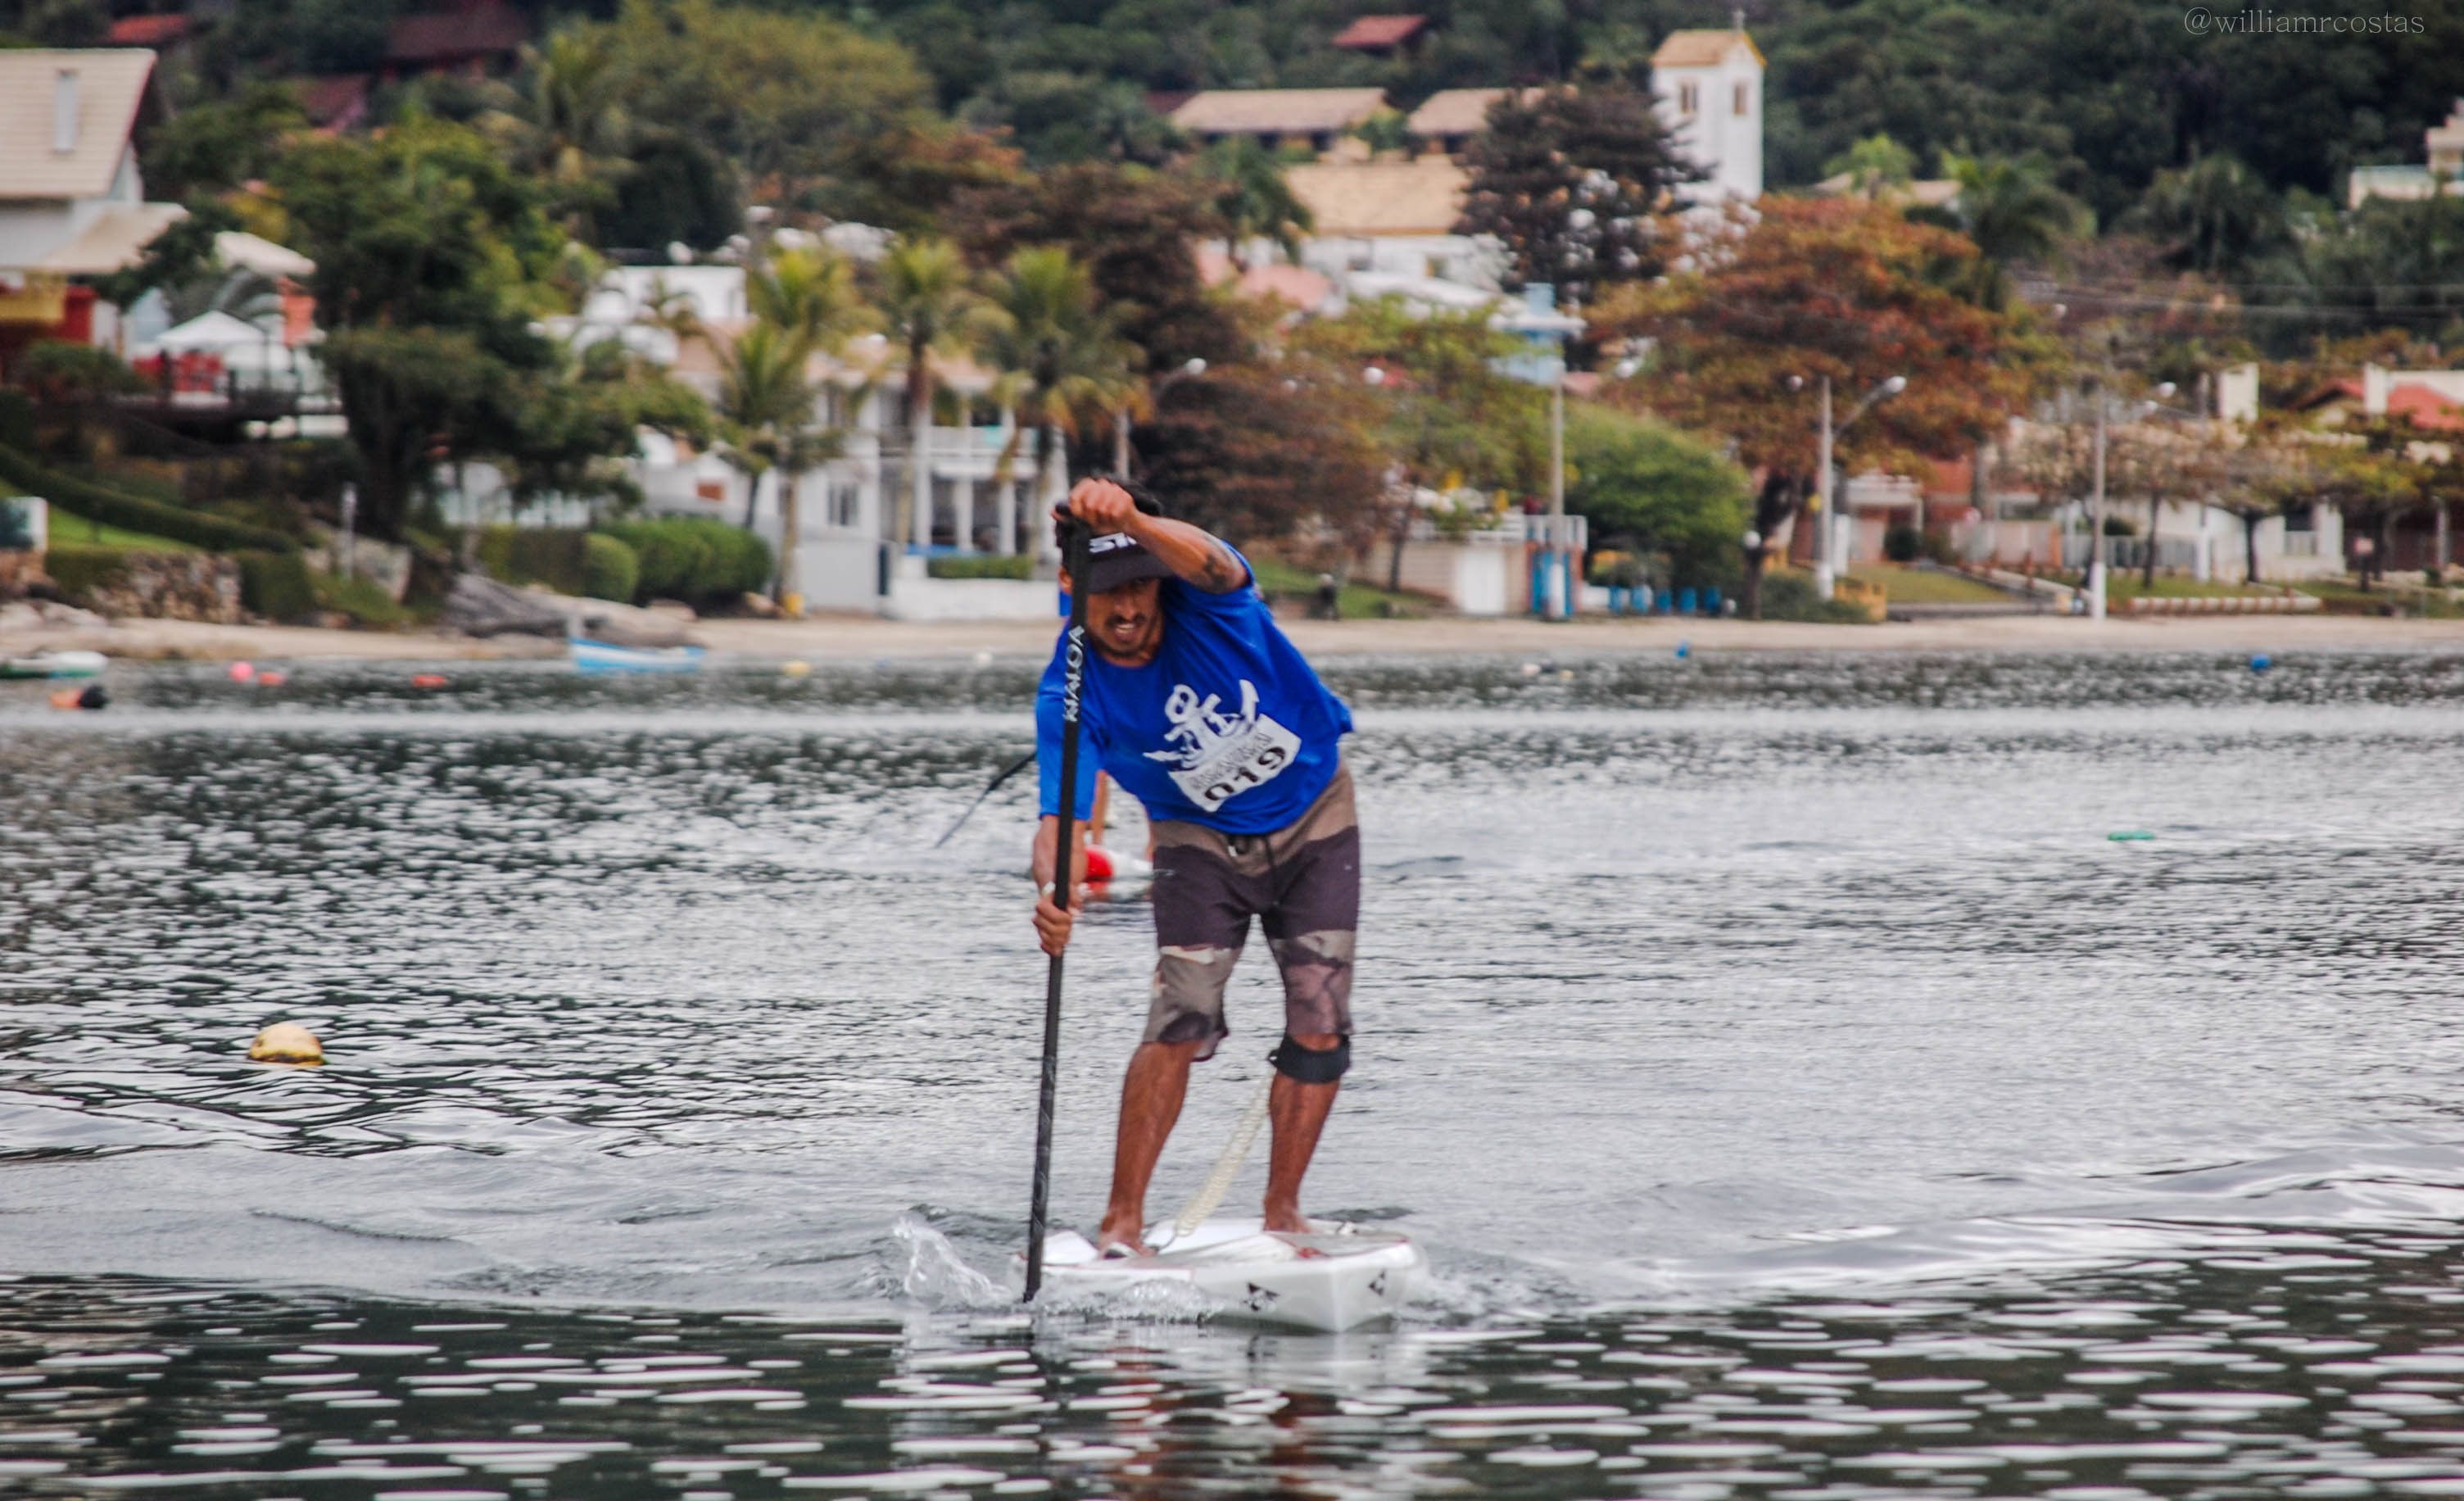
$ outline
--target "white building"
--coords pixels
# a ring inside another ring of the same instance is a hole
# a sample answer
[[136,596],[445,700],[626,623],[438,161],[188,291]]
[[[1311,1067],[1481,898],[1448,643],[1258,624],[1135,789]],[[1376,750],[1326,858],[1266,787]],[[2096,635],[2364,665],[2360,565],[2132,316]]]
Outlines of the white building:
[[146,242],[185,212],[177,204],[146,202],[131,139],[156,57],[150,50],[125,49],[0,49],[0,345],[36,336],[87,338],[105,344],[116,342],[108,307],[72,314],[73,306],[94,307],[90,294],[69,288],[68,277],[114,271],[133,262]]
[[[660,434],[645,433],[628,468],[649,514],[701,516],[752,526],[782,557],[793,547],[795,586],[808,608],[886,614],[894,618],[1046,618],[1056,607],[1051,583],[998,578],[931,578],[931,559],[982,555],[1056,559],[1047,515],[1068,483],[1056,464],[1045,500],[1032,500],[1037,451],[1031,432],[1013,442],[1012,414],[986,406],[995,376],[962,360],[935,363],[936,387],[955,396],[971,420],[957,426],[932,426],[917,445],[906,410],[903,350],[871,334],[833,357],[815,355],[806,374],[817,389],[816,422],[842,434],[842,453],[797,477],[797,537],[785,538],[781,476],[773,471],[755,482],[714,452],[691,452]],[[742,267],[697,266],[612,270],[581,317],[551,321],[557,334],[580,344],[617,337],[715,402],[721,386],[717,348],[747,327]],[[585,525],[591,517],[587,503],[550,497],[516,513],[503,477],[490,466],[474,464],[438,475],[441,509],[451,524]],[[651,320],[689,301],[704,336],[683,340]],[[919,447],[927,482],[906,536],[898,526],[902,500],[910,500]]]
[[2347,188],[2348,208],[2357,208],[2367,198],[2426,199],[2440,193],[2464,193],[2464,99],[2458,99],[2447,121],[2425,131],[2426,166],[2356,166],[2349,171]]
[[1765,60],[1740,24],[1732,30],[1686,30],[1671,33],[1652,56],[1652,88],[1661,116],[1689,158],[1707,171],[1708,179],[1684,190],[1690,200],[1710,205],[1726,198],[1749,203],[1761,197],[1764,182],[1763,146]]

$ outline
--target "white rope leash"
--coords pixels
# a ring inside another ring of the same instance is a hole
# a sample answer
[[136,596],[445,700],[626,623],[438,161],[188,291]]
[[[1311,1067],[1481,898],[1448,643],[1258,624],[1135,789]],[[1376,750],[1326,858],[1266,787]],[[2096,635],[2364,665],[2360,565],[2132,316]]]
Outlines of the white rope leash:
[[1229,1191],[1267,1114],[1275,1073],[1270,1071],[1241,1120],[1212,1172],[1173,1222],[1174,1240],[1187,1237],[1215,1211]]

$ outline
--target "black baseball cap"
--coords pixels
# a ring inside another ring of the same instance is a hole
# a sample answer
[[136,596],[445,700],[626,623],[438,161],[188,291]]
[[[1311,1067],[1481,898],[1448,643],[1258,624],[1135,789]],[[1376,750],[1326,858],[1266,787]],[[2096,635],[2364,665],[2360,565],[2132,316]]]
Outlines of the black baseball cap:
[[[1089,564],[1087,585],[1091,593],[1103,593],[1137,580],[1169,576],[1171,569],[1138,541],[1126,533],[1108,533],[1088,538]],[[1163,514],[1159,501],[1140,484],[1113,480],[1130,494],[1138,512],[1157,517]],[[1066,500],[1056,509],[1066,558],[1074,522]]]

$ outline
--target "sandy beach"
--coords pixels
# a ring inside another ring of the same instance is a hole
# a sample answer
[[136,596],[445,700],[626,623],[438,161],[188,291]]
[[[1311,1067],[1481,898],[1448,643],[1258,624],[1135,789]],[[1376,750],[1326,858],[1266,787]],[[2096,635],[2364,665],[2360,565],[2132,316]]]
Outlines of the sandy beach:
[[[1516,654],[1535,657],[1671,651],[1682,642],[1697,651],[2432,651],[2464,649],[2464,621],[2260,615],[2093,622],[2066,617],[2024,616],[1860,626],[1688,619],[1589,620],[1553,624],[1525,619],[1292,621],[1285,629],[1311,656]],[[166,660],[488,660],[561,657],[562,642],[517,634],[481,639],[433,632],[389,632],[126,620],[106,625],[0,629],[0,656],[43,650],[96,650],[117,658]],[[958,656],[1042,656],[1050,650],[1055,627],[1045,622],[906,623],[855,615],[793,620],[713,619],[696,623],[693,637],[722,654],[745,658],[815,662]]]

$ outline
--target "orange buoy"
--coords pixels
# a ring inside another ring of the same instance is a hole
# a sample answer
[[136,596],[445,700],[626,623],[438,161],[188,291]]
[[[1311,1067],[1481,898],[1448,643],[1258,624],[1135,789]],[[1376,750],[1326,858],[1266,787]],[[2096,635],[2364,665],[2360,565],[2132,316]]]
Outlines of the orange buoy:
[[287,674],[280,672],[267,671],[256,673],[255,680],[260,687],[278,688],[287,681]]
[[440,689],[447,686],[448,680],[443,674],[431,673],[417,673],[409,680],[414,688],[426,690]]

